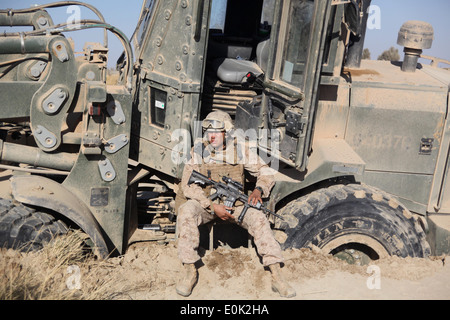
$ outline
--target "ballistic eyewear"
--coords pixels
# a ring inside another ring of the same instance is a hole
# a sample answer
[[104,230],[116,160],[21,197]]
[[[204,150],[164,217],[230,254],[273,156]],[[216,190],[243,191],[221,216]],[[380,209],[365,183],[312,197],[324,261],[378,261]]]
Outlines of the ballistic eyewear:
[[224,122],[219,120],[215,120],[205,119],[204,121],[203,119],[202,125],[203,129],[208,130],[208,129],[221,130],[225,130],[225,124]]

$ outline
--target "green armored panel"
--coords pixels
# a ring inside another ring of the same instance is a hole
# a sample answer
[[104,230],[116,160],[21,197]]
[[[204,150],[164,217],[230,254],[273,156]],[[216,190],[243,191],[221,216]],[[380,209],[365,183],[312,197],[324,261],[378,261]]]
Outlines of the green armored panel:
[[420,71],[413,73],[405,73],[389,62],[369,61],[363,61],[361,70],[350,70],[353,78],[350,101],[350,108],[346,138],[348,142],[366,163],[365,182],[377,186],[414,204],[414,209],[424,213],[425,206],[428,202],[429,192],[439,152],[446,112],[447,88],[440,82]]

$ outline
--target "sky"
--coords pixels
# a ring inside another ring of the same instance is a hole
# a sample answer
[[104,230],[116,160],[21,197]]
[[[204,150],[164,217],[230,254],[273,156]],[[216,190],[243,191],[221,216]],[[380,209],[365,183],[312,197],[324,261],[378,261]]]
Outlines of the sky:
[[[397,40],[398,32],[403,23],[409,20],[418,20],[430,23],[433,27],[434,33],[434,38],[431,49],[423,49],[423,54],[442,58],[450,61],[450,0],[372,0],[371,5],[379,7],[379,27],[375,22],[376,18],[376,10],[369,12],[369,18],[368,22],[372,22],[371,28],[367,28],[365,43],[365,48],[369,49],[371,53],[371,59],[376,59],[385,50],[392,46],[398,49],[401,57],[403,60],[403,47],[397,45]],[[444,65],[446,68],[450,65]]]
[[[434,39],[431,49],[424,50],[423,54],[442,58],[450,61],[450,0],[371,0],[372,7],[369,13],[369,27],[366,34],[365,48],[370,49],[371,59],[376,59],[385,50],[393,46],[399,50],[400,55],[403,60],[403,48],[396,44],[398,32],[402,24],[409,20],[420,20],[432,24],[434,31]],[[142,4],[142,0],[88,0],[84,1],[94,6],[102,12],[107,23],[111,24],[123,31],[127,36],[131,37],[139,17]],[[85,41],[103,42],[103,31],[92,30],[72,32],[66,36],[73,38],[76,44],[76,51],[81,51]],[[54,1],[42,0],[0,0],[0,9],[29,7],[34,4],[46,4]],[[113,66],[123,50],[120,43],[113,34],[109,32],[110,61],[109,66]],[[56,23],[64,23],[76,13],[72,9],[64,8],[60,9],[47,9]],[[95,15],[88,10],[82,7],[80,13],[82,19],[96,19]],[[0,27],[0,33],[9,29]]]

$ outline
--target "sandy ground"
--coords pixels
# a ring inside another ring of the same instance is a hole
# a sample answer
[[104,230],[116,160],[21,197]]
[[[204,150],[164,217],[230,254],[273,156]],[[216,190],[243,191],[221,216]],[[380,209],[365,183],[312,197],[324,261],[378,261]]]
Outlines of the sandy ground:
[[[375,267],[365,266],[353,266],[332,257],[306,249],[284,251],[286,261],[283,271],[286,278],[298,293],[294,299],[310,300],[325,299],[450,299],[450,265],[440,258],[432,260],[424,259],[401,259],[396,257],[374,263]],[[184,298],[176,294],[175,289],[176,280],[180,277],[180,264],[177,259],[175,246],[171,244],[164,246],[153,244],[138,243],[132,247],[121,261],[120,269],[124,272],[134,270],[134,275],[128,274],[133,282],[137,277],[153,278],[152,284],[148,289],[130,293],[128,298],[134,299],[193,299],[197,300],[208,299],[266,300],[283,299],[271,290],[270,271],[264,269],[254,249],[241,248],[233,249],[221,247],[213,251],[206,251],[202,260],[204,265],[199,268],[199,280],[191,296]]]
[[[137,300],[186,300],[235,300],[243,301],[258,300],[283,300],[271,290],[271,280],[270,271],[264,269],[254,248],[234,248],[220,247],[212,251],[203,249],[202,265],[199,269],[199,280],[191,296],[187,298],[176,295],[175,286],[181,275],[181,265],[177,256],[176,243],[160,244],[156,242],[137,241],[132,244],[125,255],[100,261],[91,258],[86,261],[77,260],[76,255],[60,263],[60,255],[47,251],[40,253],[21,253],[8,249],[0,249],[0,286],[17,285],[18,280],[25,278],[27,274],[33,274],[23,290],[40,290],[40,292],[31,294],[31,299],[82,299]],[[296,299],[303,300],[364,299],[435,299],[446,300],[450,298],[450,261],[444,257],[436,257],[429,259],[418,259],[393,257],[376,261],[368,266],[350,265],[329,255],[307,249],[293,249],[284,251],[285,263],[283,270],[285,276],[297,293]]]
[[[286,278],[298,293],[294,299],[310,300],[325,299],[450,299],[450,261],[444,257],[436,257],[429,259],[418,259],[393,257],[375,262],[368,266],[360,266],[350,265],[329,255],[307,249],[284,251],[285,265],[282,269]],[[117,266],[110,271],[129,283],[142,281],[149,282],[146,286],[117,297],[121,299],[178,299],[265,300],[283,299],[271,290],[271,281],[270,272],[263,267],[254,248],[235,248],[219,247],[213,251],[203,250],[202,265],[199,269],[199,280],[191,296],[187,298],[177,295],[175,291],[176,282],[180,277],[181,266],[176,253],[176,244],[159,245],[153,242],[135,242],[130,248],[124,257],[111,259],[111,263]]]

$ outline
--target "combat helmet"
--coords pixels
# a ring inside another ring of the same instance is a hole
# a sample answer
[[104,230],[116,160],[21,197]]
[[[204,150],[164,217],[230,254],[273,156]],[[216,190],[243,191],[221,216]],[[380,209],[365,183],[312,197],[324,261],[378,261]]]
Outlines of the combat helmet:
[[202,121],[202,128],[205,130],[211,129],[223,131],[228,131],[232,129],[233,129],[233,125],[232,120],[229,114],[225,112],[221,111],[214,111],[210,113],[209,113],[206,118]]

